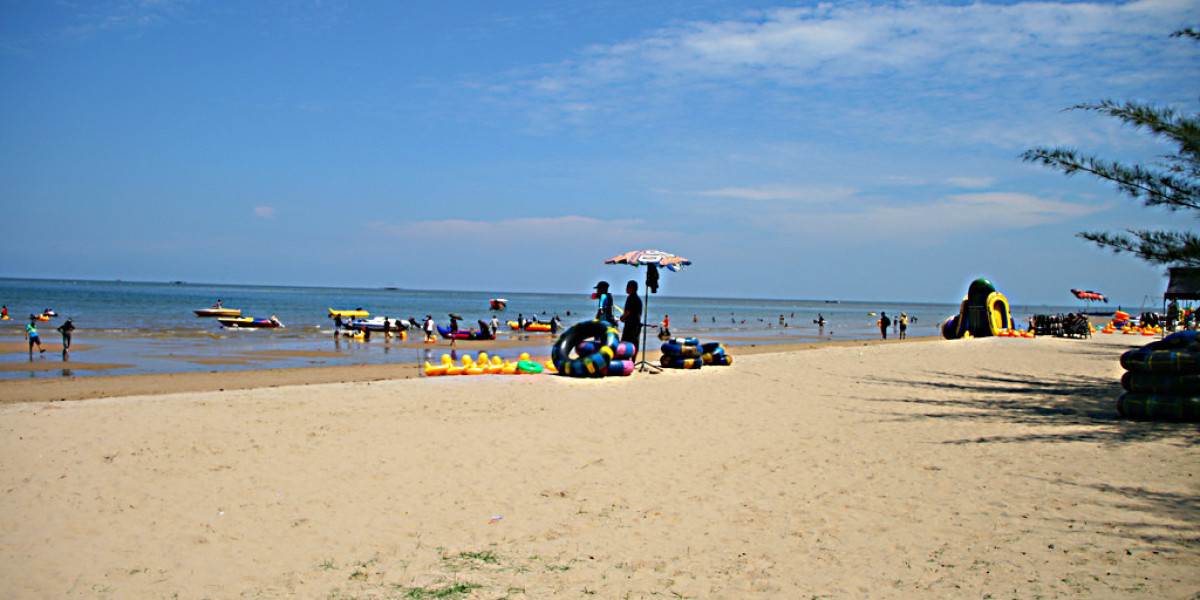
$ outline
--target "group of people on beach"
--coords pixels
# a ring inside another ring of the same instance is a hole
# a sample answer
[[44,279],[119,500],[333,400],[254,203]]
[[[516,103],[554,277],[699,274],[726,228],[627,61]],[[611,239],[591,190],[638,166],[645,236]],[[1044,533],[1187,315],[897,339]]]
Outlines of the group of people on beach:
[[[34,346],[36,345],[40,354],[44,354],[45,350],[42,345],[37,325],[38,321],[47,320],[34,314],[30,314],[30,321],[25,330],[25,337],[28,342],[28,352],[32,360]],[[62,354],[64,358],[68,355],[72,339],[72,335],[76,328],[72,318],[67,318],[65,322],[55,329],[62,335]],[[0,315],[4,320],[8,320],[8,310],[6,304],[0,308]],[[41,315],[46,317],[58,314],[47,308]]]
[[[643,306],[642,301],[638,294],[638,282],[634,280],[628,280],[626,287],[627,295],[622,314],[619,318],[614,317],[614,300],[609,290],[609,282],[601,281],[596,284],[592,298],[597,300],[597,309],[596,318],[610,323],[614,328],[619,322],[624,324],[621,335],[621,341],[630,343],[635,346],[640,346],[640,337],[643,324],[641,319]],[[660,330],[669,336],[669,316],[666,316]]]
[[888,327],[894,327],[898,335],[898,339],[905,339],[909,322],[909,318],[905,312],[901,312],[899,317],[894,320],[888,317],[886,312],[881,311],[879,323],[882,339],[887,340]]

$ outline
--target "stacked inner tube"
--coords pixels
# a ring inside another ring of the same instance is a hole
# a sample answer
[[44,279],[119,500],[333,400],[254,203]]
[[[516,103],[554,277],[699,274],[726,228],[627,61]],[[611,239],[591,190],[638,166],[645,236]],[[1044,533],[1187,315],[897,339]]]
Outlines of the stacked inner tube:
[[552,363],[559,374],[574,377],[602,377],[606,375],[621,376],[632,374],[634,365],[632,358],[636,355],[636,347],[632,344],[619,341],[619,332],[610,323],[600,320],[590,320],[573,325],[562,333],[552,347],[551,356]]
[[660,346],[661,354],[660,363],[664,368],[685,369],[699,369],[706,365],[728,366],[732,364],[732,356],[728,355],[723,345],[718,342],[703,343],[695,338],[672,338]]
[[1124,391],[1118,399],[1117,408],[1121,416],[1129,419],[1180,422],[1200,422],[1200,338],[1196,331],[1183,331],[1125,353],[1120,357],[1120,363],[1126,370],[1121,381]]

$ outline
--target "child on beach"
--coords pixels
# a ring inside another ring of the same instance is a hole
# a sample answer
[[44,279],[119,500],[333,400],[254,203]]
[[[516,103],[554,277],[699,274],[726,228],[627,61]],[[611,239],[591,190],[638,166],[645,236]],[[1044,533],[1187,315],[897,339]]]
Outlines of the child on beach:
[[44,353],[45,351],[40,342],[40,340],[36,325],[36,317],[31,315],[30,323],[26,328],[26,335],[29,345],[29,355],[32,359],[32,351],[35,344],[37,345],[40,353]]

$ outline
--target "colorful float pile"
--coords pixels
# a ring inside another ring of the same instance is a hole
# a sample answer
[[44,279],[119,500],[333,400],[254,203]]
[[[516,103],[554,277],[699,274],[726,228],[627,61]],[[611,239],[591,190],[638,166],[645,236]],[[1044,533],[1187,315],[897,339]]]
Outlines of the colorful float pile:
[[568,328],[555,342],[551,351],[551,362],[559,374],[576,377],[628,376],[634,371],[634,359],[637,351],[636,346],[627,342],[620,342],[617,329],[607,322],[600,320],[591,320],[579,323]]
[[1158,324],[1145,324],[1135,325],[1131,319],[1129,314],[1123,311],[1116,311],[1111,321],[1100,330],[1100,333],[1109,334],[1113,334],[1119,331],[1125,335],[1136,335],[1153,336],[1162,334],[1163,330],[1162,326]]
[[1120,381],[1125,392],[1117,399],[1117,409],[1121,416],[1129,419],[1180,422],[1200,422],[1200,339],[1196,331],[1182,331],[1125,353],[1120,358],[1120,365],[1127,370]]
[[461,364],[457,363],[447,354],[442,355],[440,364],[434,366],[426,360],[424,372],[426,376],[486,375],[484,374],[503,375],[540,374],[545,372],[554,373],[554,367],[548,363],[544,364],[533,361],[527,353],[522,353],[516,362],[504,360],[497,356],[488,356],[486,352],[480,352],[477,359],[469,355],[464,355],[461,360]]
[[706,365],[725,366],[731,365],[733,360],[732,356],[726,353],[724,346],[718,342],[704,343],[695,338],[673,338],[660,346],[661,354],[660,363],[664,368],[687,369],[699,369]]
[[985,278],[980,278],[971,283],[966,297],[962,301],[959,314],[948,319],[942,326],[943,337],[947,339],[958,339],[966,337],[981,337],[1010,335],[1014,333],[1009,304],[1005,296],[996,290],[993,284]]

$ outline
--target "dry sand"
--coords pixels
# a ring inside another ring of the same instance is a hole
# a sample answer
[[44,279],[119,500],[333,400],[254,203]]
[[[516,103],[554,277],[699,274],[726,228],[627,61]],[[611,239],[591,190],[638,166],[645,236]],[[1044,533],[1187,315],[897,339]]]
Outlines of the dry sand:
[[[1120,352],[1146,340],[1099,335],[1091,340],[1005,339],[846,344],[762,354],[738,353],[733,367],[589,381],[550,376],[385,379],[291,386],[192,392],[175,377],[177,393],[63,402],[25,402],[0,405],[0,598],[422,598],[645,598],[1193,598],[1200,590],[1200,429],[1195,425],[1127,422],[1115,415]],[[94,376],[96,395],[116,395]]]

